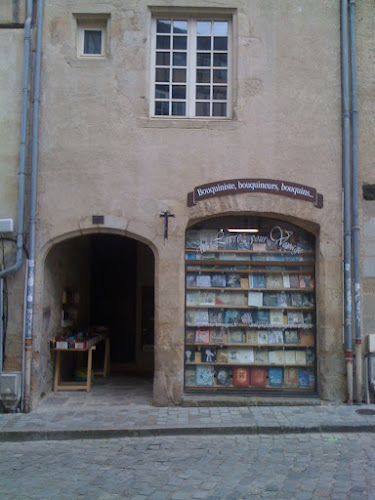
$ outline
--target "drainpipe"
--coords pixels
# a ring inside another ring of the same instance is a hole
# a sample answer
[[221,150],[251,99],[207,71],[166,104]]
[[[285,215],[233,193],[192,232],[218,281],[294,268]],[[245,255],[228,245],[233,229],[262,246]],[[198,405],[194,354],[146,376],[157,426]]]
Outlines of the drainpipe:
[[353,363],[352,340],[352,307],[351,284],[351,223],[350,176],[350,123],[349,100],[349,66],[348,43],[348,0],[341,0],[341,54],[342,76],[342,120],[343,134],[342,138],[343,144],[343,175],[344,205],[344,283],[345,305],[345,354],[347,373],[347,402],[352,404],[353,398]]
[[357,98],[356,48],[356,37],[355,16],[356,0],[349,0],[349,30],[350,52],[351,102],[351,120],[352,128],[351,132],[352,174],[352,237],[353,259],[354,299],[355,342],[356,378],[356,402],[362,402],[363,398],[362,340],[361,335],[361,301],[360,278],[359,251],[359,224],[358,207],[359,203],[358,196],[358,121]]
[[25,361],[26,365],[25,372],[25,402],[24,407],[26,412],[30,411],[31,379],[32,347],[33,312],[34,292],[34,284],[35,274],[34,270],[35,262],[35,244],[36,214],[37,186],[38,148],[39,126],[40,85],[43,18],[44,0],[38,0],[37,7],[37,24],[35,63],[32,124],[32,139],[31,162],[30,201],[29,246],[29,257],[27,269],[26,317],[25,326],[26,330],[25,335]]
[[29,79],[30,67],[31,28],[33,9],[33,0],[27,0],[26,13],[26,19],[24,27],[24,46],[23,69],[22,94],[21,119],[19,160],[18,183],[17,236],[16,251],[16,260],[14,265],[0,271],[0,278],[5,276],[20,269],[23,260],[24,218],[25,186],[26,149],[28,114]]

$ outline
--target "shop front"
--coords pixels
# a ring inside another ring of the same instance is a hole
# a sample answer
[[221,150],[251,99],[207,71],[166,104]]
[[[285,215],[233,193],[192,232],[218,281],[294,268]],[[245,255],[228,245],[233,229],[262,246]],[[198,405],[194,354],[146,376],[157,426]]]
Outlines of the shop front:
[[267,217],[253,216],[227,216],[208,219],[195,225],[186,230],[185,251],[186,282],[185,323],[185,357],[184,386],[185,392],[221,392],[259,394],[315,394],[318,388],[316,344],[315,237],[307,231],[288,222]]

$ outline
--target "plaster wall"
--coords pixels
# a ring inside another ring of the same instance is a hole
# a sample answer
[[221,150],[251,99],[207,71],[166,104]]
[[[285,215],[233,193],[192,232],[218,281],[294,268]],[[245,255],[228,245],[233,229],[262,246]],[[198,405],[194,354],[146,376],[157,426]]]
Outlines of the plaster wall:
[[[155,254],[156,332],[154,394],[154,404],[179,404],[183,397],[184,288],[184,239],[186,227],[205,217],[237,213],[262,214],[295,222],[317,235],[318,351],[319,392],[324,399],[343,400],[345,387],[341,321],[341,116],[339,2],[332,0],[252,0],[189,1],[190,8],[233,9],[233,118],[229,120],[181,119],[157,119],[149,117],[150,43],[151,12],[147,5],[172,8],[187,5],[180,1],[130,1],[126,3],[116,1],[46,0],[45,10],[38,197],[38,259],[36,265],[36,292],[42,305],[43,260],[54,243],[69,235],[99,230],[90,217],[95,214],[105,215],[103,230],[115,230],[150,244]],[[247,177],[281,179],[315,187],[324,197],[324,207],[319,209],[306,202],[268,194],[246,194],[210,199],[190,208],[186,204],[186,196],[195,186],[214,181]],[[109,55],[101,60],[85,60],[76,58],[76,23],[74,13],[109,14]],[[39,356],[45,339],[39,310],[35,317],[35,356]],[[163,239],[164,225],[159,213],[168,209],[176,216],[171,221],[168,241]],[[43,375],[35,368],[33,376],[38,381]]]
[[26,0],[2,0],[0,7],[0,24],[24,23],[25,15]]

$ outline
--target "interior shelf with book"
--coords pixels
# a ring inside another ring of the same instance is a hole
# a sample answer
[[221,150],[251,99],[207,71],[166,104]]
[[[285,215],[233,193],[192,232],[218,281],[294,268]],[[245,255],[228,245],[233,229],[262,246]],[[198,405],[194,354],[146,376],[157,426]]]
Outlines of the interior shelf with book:
[[235,235],[226,229],[215,229],[205,226],[186,231],[186,308],[185,341],[185,390],[227,390],[312,393],[316,391],[315,310],[314,237],[298,228],[268,219],[262,219],[262,223],[250,231],[237,229]]

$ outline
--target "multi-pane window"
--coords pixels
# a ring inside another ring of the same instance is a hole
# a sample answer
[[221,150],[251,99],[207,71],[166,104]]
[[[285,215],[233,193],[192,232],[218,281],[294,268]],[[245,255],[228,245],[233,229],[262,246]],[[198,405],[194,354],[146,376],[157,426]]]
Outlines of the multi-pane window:
[[155,45],[153,65],[153,92],[151,97],[152,107],[151,115],[160,116],[191,117],[229,117],[229,109],[230,39],[230,23],[226,20],[156,19],[155,24],[154,41]]

